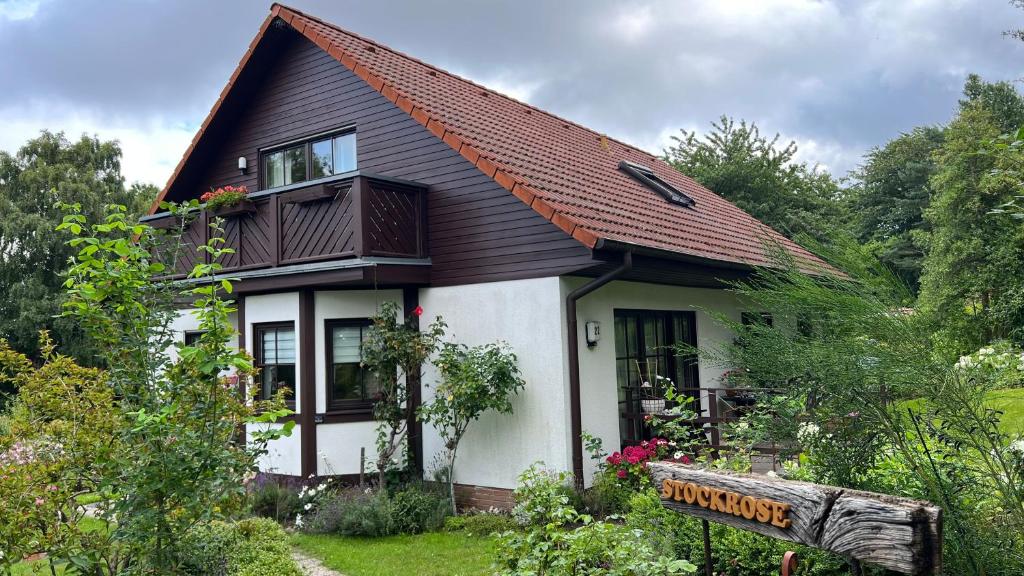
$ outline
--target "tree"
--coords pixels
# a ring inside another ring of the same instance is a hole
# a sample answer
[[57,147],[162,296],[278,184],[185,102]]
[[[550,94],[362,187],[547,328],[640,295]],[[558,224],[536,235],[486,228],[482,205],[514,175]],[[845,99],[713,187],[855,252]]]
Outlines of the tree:
[[986,82],[978,74],[968,74],[963,91],[965,97],[959,101],[959,109],[961,113],[971,108],[980,108],[988,111],[992,117],[992,121],[1000,133],[1012,133],[1024,124],[1024,102],[1015,87],[1007,81],[993,82]]
[[70,142],[63,134],[45,132],[29,141],[14,156],[0,150],[0,257],[0,338],[6,339],[14,349],[39,360],[38,330],[47,329],[57,345],[63,352],[89,364],[95,363],[94,350],[89,349],[81,333],[68,318],[58,319],[63,299],[61,274],[74,251],[65,244],[63,235],[55,231],[64,215],[58,206],[61,202],[77,203],[88,223],[98,222],[107,204],[126,204],[131,215],[140,215],[157,192],[153,186],[136,184],[126,189],[120,166],[121,150],[118,143],[85,136],[76,142]]
[[790,237],[803,233],[821,239],[846,226],[847,219],[839,201],[843,193],[834,179],[826,172],[795,161],[797,147],[794,141],[781,148],[778,134],[769,139],[761,135],[756,125],[724,116],[717,122],[712,123],[712,131],[702,136],[683,130],[680,136],[673,137],[675,144],[665,151],[666,160],[678,170],[736,205],[764,223]]
[[[1010,337],[1020,342],[1024,337],[1024,231],[991,214],[1020,194],[1019,181],[1006,171],[1018,163],[1011,148],[1001,149],[995,146],[1002,129],[995,115],[980,100],[966,105],[947,130],[945,142],[936,154],[937,170],[930,182],[936,194],[924,215],[931,229],[923,236],[926,248],[919,303],[957,352],[966,353],[993,339]],[[1024,111],[1024,100],[1018,95],[1016,107]]]
[[418,415],[420,419],[433,425],[444,442],[447,453],[447,473],[453,514],[457,512],[454,490],[454,468],[458,447],[466,432],[470,423],[480,418],[483,413],[492,410],[502,414],[511,414],[513,409],[511,397],[525,386],[518,369],[516,356],[506,346],[494,343],[470,348],[462,344],[445,343],[435,363],[442,379],[436,386],[433,400],[420,408]]
[[914,239],[915,231],[925,229],[924,212],[932,196],[931,179],[936,169],[933,155],[943,142],[943,129],[939,127],[919,127],[890,141],[881,148],[874,148],[867,154],[865,164],[853,173],[855,185],[850,188],[849,201],[854,222],[852,231],[860,242],[869,243],[882,262],[889,266],[916,292],[918,288],[924,251],[919,241]]
[[[377,463],[379,489],[386,489],[387,474],[393,467],[403,447],[408,451],[409,428],[415,417],[415,407],[412,402],[412,387],[417,382],[422,364],[437,350],[446,326],[441,318],[436,319],[424,332],[419,330],[418,319],[423,310],[418,307],[409,313],[404,322],[399,321],[398,306],[395,302],[387,301],[382,304],[363,345],[363,364],[376,374],[380,392],[374,406],[374,418],[377,422]],[[407,464],[409,458],[402,458]]]

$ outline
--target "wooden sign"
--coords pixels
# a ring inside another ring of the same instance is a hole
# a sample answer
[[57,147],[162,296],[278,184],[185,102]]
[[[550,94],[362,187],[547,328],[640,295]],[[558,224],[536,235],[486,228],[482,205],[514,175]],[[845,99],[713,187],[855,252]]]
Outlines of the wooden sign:
[[899,572],[919,575],[940,573],[942,552],[942,511],[930,503],[891,496],[781,479],[768,476],[707,470],[688,465],[658,462],[648,466],[666,508],[710,521],[821,549]]

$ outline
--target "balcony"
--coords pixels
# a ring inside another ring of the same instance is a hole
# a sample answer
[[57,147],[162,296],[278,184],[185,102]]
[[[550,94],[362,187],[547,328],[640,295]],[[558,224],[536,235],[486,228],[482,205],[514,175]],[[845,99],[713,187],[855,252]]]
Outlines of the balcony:
[[[185,245],[174,267],[173,276],[185,275],[203,258],[210,258],[195,248],[206,243],[210,233],[209,223],[213,217],[223,218],[225,246],[235,251],[221,259],[225,273],[276,268],[296,268],[306,264],[335,260],[376,258],[393,259],[422,259],[427,257],[426,234],[426,187],[420,184],[375,175],[353,172],[342,176],[253,193],[242,204],[214,211],[202,210],[195,219],[188,223],[182,238]],[[163,212],[143,219],[155,228],[170,228],[180,225],[173,216]]]

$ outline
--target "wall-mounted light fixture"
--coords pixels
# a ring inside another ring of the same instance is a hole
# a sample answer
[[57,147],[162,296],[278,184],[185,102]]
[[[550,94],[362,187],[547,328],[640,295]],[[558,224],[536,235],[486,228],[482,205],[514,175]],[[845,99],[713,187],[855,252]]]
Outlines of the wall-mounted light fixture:
[[594,347],[600,339],[600,323],[596,321],[587,321],[585,324],[585,328],[586,340],[588,347]]
[[244,156],[240,156],[238,159],[238,168],[241,174],[245,174],[247,170],[247,158]]

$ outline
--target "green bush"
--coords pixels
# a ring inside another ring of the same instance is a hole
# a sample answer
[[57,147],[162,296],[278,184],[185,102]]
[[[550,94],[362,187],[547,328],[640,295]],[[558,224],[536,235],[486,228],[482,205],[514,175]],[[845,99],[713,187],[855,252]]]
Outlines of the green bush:
[[395,530],[399,533],[408,533],[412,534],[440,529],[451,512],[451,505],[448,498],[432,491],[416,487],[409,487],[390,496],[391,512]]
[[513,530],[519,527],[513,518],[506,514],[486,512],[479,512],[450,517],[445,520],[444,529],[449,532],[464,532],[470,535],[484,536]]
[[182,544],[179,554],[182,560],[184,573],[197,576],[302,576],[301,571],[292,559],[285,532],[275,521],[263,518],[251,518],[232,523],[218,521],[196,527]]
[[279,523],[291,522],[301,510],[301,502],[297,490],[279,483],[273,480],[267,480],[259,484],[250,491],[248,499],[250,513],[256,516],[273,519]]
[[350,536],[366,536],[375,537],[399,534],[412,534],[441,528],[450,510],[450,502],[443,496],[416,486],[408,486],[391,494],[353,488],[345,489],[324,498],[319,507],[312,511],[297,524],[303,531],[313,533],[332,533]]
[[566,473],[550,473],[535,465],[520,475],[520,484],[515,493],[516,498],[515,517],[526,529],[501,533],[498,542],[496,564],[499,574],[510,576],[526,574],[549,574],[554,575],[599,574],[609,576],[664,576],[694,572],[697,568],[687,560],[673,558],[665,553],[666,548],[654,540],[648,528],[639,528],[606,522],[595,522],[591,516],[580,513],[570,505],[570,499],[564,489],[568,479]]
[[625,484],[616,479],[613,472],[607,470],[603,470],[595,476],[593,485],[582,493],[582,509],[597,518],[605,518],[609,516],[622,514],[629,510],[629,500],[635,492]]

